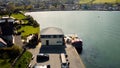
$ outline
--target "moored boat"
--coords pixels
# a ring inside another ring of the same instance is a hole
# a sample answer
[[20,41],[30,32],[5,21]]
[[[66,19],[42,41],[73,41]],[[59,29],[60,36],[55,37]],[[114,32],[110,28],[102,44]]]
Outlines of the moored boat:
[[81,53],[83,48],[82,49],[83,44],[82,39],[78,38],[77,34],[68,34],[70,35],[66,35],[65,38],[65,43],[70,44],[73,46],[74,46],[78,53]]

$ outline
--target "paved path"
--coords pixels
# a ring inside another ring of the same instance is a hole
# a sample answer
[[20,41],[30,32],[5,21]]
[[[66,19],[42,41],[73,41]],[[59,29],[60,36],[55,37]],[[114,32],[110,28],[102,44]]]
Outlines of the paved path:
[[33,60],[31,60],[30,65],[31,63],[32,67],[37,63],[36,61],[36,57],[38,53],[39,55],[39,51],[41,47],[41,43],[40,43],[35,47],[37,48],[27,50],[32,53],[34,56]]
[[[36,58],[37,54],[39,54],[41,46],[41,44],[37,44],[39,45],[37,47],[33,49],[29,49],[30,52],[35,56],[33,60],[32,59],[30,63],[32,64],[32,68],[35,64],[40,65],[50,65],[51,67],[52,68],[61,68],[60,55],[60,53],[48,53],[49,55],[49,61],[44,62],[40,63],[38,63],[36,62]],[[68,61],[70,62],[70,66],[68,67],[73,68],[85,68],[85,67],[80,57],[75,48],[71,45],[69,45],[67,44],[65,49],[66,53],[68,56]]]
[[13,42],[15,42],[13,43],[22,47],[23,45],[22,41],[21,40],[21,36],[19,35],[15,35],[14,38]]
[[37,63],[37,65],[50,65],[51,68],[61,68],[60,57],[60,55],[58,54],[49,54],[49,61],[44,62],[40,63]]

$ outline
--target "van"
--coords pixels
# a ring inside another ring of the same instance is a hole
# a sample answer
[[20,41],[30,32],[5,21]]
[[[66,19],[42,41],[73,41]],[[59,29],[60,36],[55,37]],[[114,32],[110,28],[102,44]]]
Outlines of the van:
[[60,54],[61,64],[61,68],[69,68],[69,63],[66,59],[66,55],[63,53]]

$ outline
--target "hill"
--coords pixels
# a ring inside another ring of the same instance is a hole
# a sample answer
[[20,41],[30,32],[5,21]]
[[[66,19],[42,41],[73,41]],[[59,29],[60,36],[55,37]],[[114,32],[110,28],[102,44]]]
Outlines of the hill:
[[90,3],[97,4],[110,3],[120,3],[120,0],[80,0],[80,4],[86,4]]

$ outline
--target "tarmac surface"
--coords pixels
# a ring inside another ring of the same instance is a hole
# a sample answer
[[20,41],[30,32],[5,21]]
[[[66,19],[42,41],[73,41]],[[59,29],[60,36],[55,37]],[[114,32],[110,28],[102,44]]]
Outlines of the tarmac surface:
[[85,68],[85,67],[81,59],[79,54],[78,54],[76,50],[72,45],[66,44],[67,48],[66,47],[66,52],[68,56],[68,60],[70,63],[69,67],[72,68]]
[[[40,48],[42,48],[40,43],[39,45],[38,43],[38,46],[34,49],[29,49],[29,50],[34,56],[33,60],[31,60],[30,64],[32,65],[31,68],[35,66],[35,65],[39,66],[44,65],[50,65],[51,68],[61,68],[61,63],[60,54],[63,53],[67,54],[69,56],[65,59],[67,59],[70,64],[69,63],[69,68],[85,68],[85,67],[79,55],[76,50],[72,45],[66,44],[66,46],[64,46],[58,47],[60,46],[56,47],[50,47],[50,48],[49,50],[49,47],[43,47],[43,49]],[[49,54],[49,60],[44,62],[37,62],[36,58],[37,54],[39,54],[40,53],[45,53]],[[50,49],[55,49],[53,50]],[[45,51],[40,51],[43,50]]]

